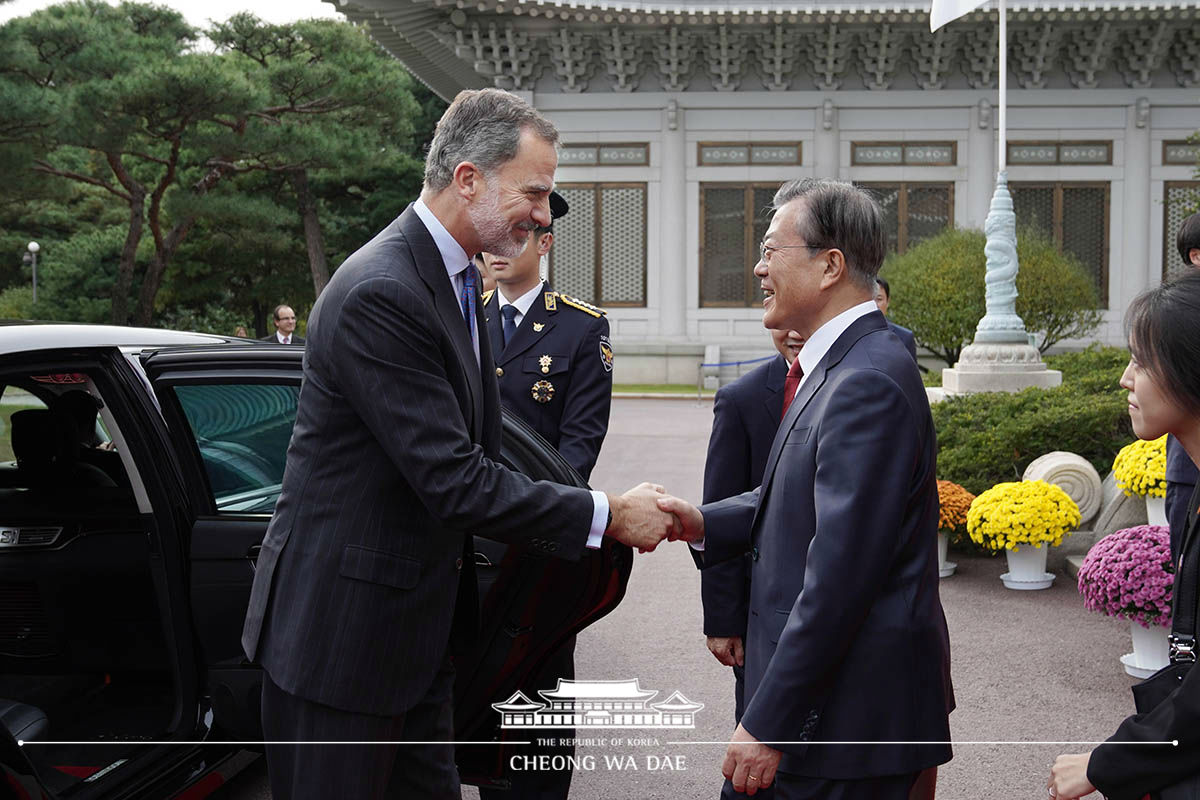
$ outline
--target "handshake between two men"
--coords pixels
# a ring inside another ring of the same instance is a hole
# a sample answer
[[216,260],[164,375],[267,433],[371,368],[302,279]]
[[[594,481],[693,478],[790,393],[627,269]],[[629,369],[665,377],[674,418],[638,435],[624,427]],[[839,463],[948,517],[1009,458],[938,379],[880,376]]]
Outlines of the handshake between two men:
[[698,509],[690,503],[668,494],[661,485],[644,482],[621,495],[608,494],[611,521],[604,533],[643,553],[652,552],[663,540],[695,542],[704,539],[703,517]]

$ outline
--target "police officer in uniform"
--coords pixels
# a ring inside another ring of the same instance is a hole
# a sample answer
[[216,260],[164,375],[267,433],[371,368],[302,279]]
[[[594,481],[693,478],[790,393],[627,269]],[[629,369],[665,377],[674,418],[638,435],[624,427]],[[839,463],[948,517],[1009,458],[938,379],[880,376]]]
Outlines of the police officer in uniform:
[[[554,291],[540,276],[539,265],[553,243],[552,227],[538,228],[519,257],[507,259],[484,252],[486,265],[496,282],[496,290],[482,295],[502,404],[526,422],[554,447],[585,481],[589,478],[607,431],[611,402],[613,355],[604,310]],[[481,800],[567,800],[572,774],[569,767],[562,769],[506,771],[509,790],[480,788]],[[574,635],[549,660],[530,687],[521,687],[528,697],[538,699],[537,690],[554,689],[560,679],[574,679]],[[572,746],[535,747],[522,753],[569,756],[575,751]],[[567,214],[569,204],[556,192],[550,195],[552,220]],[[556,729],[537,732],[544,738],[572,738],[574,730]],[[489,550],[477,542],[477,549]]]
[[[611,400],[613,357],[605,311],[587,303],[556,292],[539,277],[539,262],[553,244],[552,227],[537,229],[522,254],[511,260],[485,253],[484,258],[496,282],[497,290],[484,295],[484,305],[503,406],[514,412],[544,437],[585,480],[589,478],[607,431]],[[557,192],[551,194],[551,214],[554,219],[567,214],[568,204]]]

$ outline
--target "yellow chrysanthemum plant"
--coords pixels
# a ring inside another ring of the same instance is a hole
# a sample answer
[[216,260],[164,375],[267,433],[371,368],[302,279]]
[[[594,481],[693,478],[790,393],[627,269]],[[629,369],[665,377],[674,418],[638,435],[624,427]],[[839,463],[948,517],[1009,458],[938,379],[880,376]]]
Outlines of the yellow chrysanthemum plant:
[[1078,505],[1059,487],[1041,480],[1000,483],[985,491],[974,499],[967,514],[967,528],[972,541],[991,550],[1018,550],[1022,544],[1040,548],[1044,543],[1055,547],[1082,522]]
[[1114,479],[1118,487],[1128,496],[1136,495],[1159,498],[1165,497],[1166,481],[1166,435],[1152,441],[1138,440],[1122,448],[1114,460],[1112,469]]

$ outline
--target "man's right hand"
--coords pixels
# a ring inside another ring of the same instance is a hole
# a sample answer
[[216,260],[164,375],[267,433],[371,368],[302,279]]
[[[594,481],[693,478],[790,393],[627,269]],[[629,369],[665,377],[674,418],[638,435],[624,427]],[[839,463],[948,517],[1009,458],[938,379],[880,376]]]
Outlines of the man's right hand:
[[664,538],[676,538],[681,530],[675,516],[660,509],[656,501],[665,491],[662,486],[649,483],[643,483],[621,495],[608,494],[609,506],[612,516],[612,522],[604,533],[644,553],[653,551]]
[[708,636],[706,642],[709,650],[719,662],[727,666],[744,666],[744,647],[741,637],[718,637]]

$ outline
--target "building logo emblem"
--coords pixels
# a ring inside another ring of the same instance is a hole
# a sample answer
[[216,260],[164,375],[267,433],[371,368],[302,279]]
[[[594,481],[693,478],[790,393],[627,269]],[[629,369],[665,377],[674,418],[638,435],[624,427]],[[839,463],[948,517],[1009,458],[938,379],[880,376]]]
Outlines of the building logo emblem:
[[703,709],[705,704],[690,701],[678,691],[658,703],[650,704],[650,700],[659,694],[658,690],[641,690],[637,680],[583,681],[560,679],[555,689],[538,691],[544,702],[532,700],[519,690],[507,700],[491,706],[502,715],[502,728],[694,728],[694,714]]

